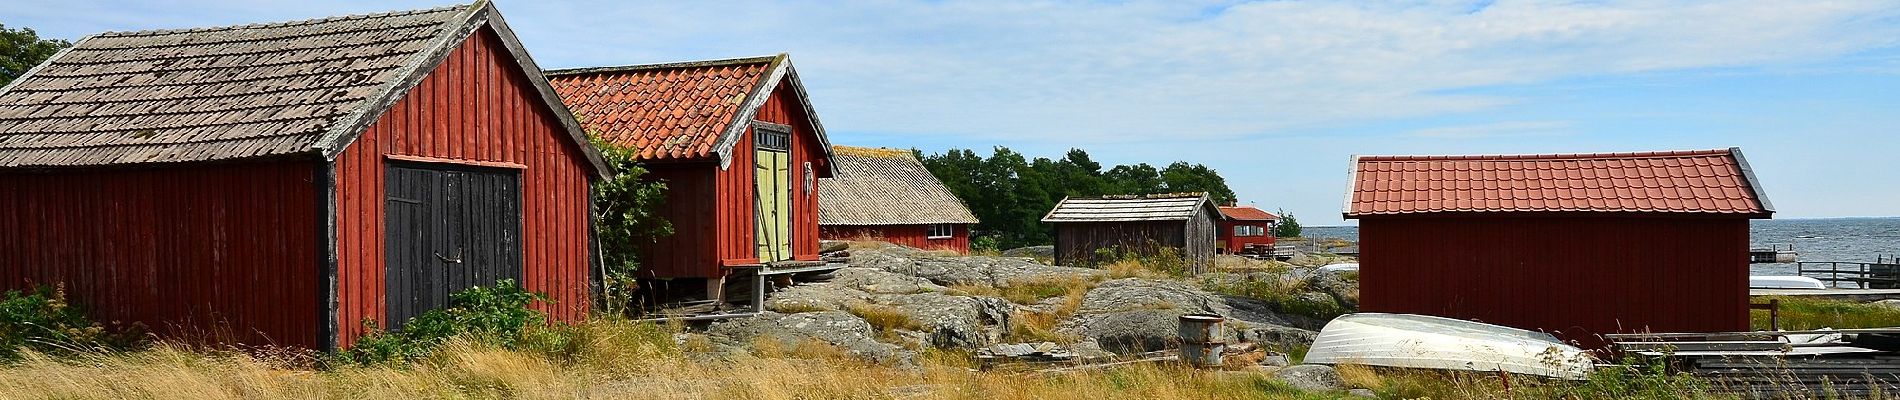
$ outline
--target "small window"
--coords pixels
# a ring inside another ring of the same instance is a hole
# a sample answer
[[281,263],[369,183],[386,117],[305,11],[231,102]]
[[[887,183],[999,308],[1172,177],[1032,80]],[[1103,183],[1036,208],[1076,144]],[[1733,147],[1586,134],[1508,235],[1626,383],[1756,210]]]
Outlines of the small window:
[[947,239],[953,237],[955,233],[954,225],[950,224],[933,224],[928,226],[928,233],[927,237],[930,239]]
[[1249,236],[1250,231],[1248,226],[1233,226],[1233,236]]
[[788,151],[790,145],[789,132],[780,131],[778,129],[765,126],[755,126],[754,130],[755,134],[755,145],[759,150],[778,151]]

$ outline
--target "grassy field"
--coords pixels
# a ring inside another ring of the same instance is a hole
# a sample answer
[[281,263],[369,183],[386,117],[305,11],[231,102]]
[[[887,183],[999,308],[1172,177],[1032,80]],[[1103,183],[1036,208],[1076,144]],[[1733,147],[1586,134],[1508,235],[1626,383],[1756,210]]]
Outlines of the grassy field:
[[[1823,328],[1845,329],[1856,328],[1900,327],[1900,309],[1878,304],[1782,296],[1752,298],[1753,303],[1765,303],[1772,299],[1780,302],[1780,318],[1781,330],[1809,330]],[[1769,330],[1769,312],[1765,310],[1752,310],[1751,315],[1751,328],[1758,330]]]
[[825,343],[780,344],[759,342],[751,353],[720,360],[690,351],[708,344],[700,337],[675,346],[675,330],[649,324],[595,321],[572,327],[582,340],[565,348],[504,350],[456,340],[412,364],[370,366],[323,363],[320,357],[298,354],[191,349],[162,344],[139,352],[52,357],[34,354],[0,368],[0,399],[120,399],[348,398],[399,399],[526,398],[811,399],[852,398],[1031,399],[1272,399],[1337,398],[1339,393],[1303,393],[1262,374],[1196,370],[1168,364],[1147,364],[1100,370],[1055,374],[976,372],[967,354],[926,352],[915,369],[864,363]]

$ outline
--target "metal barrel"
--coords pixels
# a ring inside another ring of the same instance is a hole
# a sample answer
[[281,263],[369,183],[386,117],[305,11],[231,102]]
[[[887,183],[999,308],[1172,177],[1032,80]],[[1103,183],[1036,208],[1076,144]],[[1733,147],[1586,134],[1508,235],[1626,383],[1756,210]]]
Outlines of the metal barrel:
[[1224,325],[1224,318],[1218,315],[1202,314],[1189,314],[1179,317],[1178,334],[1181,344],[1181,358],[1194,365],[1204,367],[1222,365],[1221,353],[1225,348],[1227,334]]

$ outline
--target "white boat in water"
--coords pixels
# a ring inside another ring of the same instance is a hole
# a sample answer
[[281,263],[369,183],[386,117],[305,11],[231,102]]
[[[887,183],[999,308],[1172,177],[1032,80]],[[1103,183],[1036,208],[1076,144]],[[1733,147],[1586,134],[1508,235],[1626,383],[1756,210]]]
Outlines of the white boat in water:
[[1749,278],[1749,288],[1754,289],[1826,289],[1825,284],[1820,280],[1813,278],[1801,276],[1751,276]]
[[1305,356],[1305,362],[1319,364],[1351,364],[1392,367],[1490,372],[1500,371],[1576,380],[1585,378],[1594,367],[1594,359],[1581,349],[1562,342],[1550,334],[1463,320],[1412,314],[1357,313],[1338,317],[1327,324],[1318,335]]

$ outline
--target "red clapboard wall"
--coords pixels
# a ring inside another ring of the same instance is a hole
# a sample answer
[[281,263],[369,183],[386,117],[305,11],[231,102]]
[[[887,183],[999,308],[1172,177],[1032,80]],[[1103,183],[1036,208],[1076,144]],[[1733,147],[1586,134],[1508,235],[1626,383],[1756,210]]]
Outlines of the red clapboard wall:
[[884,225],[862,226],[826,226],[822,228],[822,239],[831,240],[856,240],[861,239],[878,240],[900,245],[927,250],[949,250],[964,254],[969,253],[970,239],[969,224],[953,224],[953,236],[946,238],[928,238],[928,225]]
[[384,249],[385,165],[388,160],[421,160],[522,169],[523,287],[550,295],[554,303],[537,305],[558,320],[582,319],[588,311],[589,276],[588,187],[590,170],[582,152],[539,99],[527,77],[513,64],[498,37],[485,26],[450,54],[448,58],[370,127],[336,160],[338,221],[337,322],[340,346],[346,346],[365,333],[365,319],[385,327]]
[[305,161],[201,164],[187,167],[8,173],[0,177],[0,213],[0,270],[0,290],[26,290],[39,285],[58,285],[100,322],[139,323],[167,337],[261,345],[318,346],[319,215],[316,205],[316,162]]
[[1364,218],[1360,222],[1362,311],[1427,314],[1550,331],[1593,347],[1600,344],[1591,334],[1639,331],[1672,332],[1714,332],[1747,330],[1747,280],[1748,220],[1739,218],[1651,217],[1592,214],[1575,217],[1490,216],[1414,218]]
[[[700,273],[683,277],[713,277],[724,276],[716,267],[757,263],[756,230],[754,215],[756,207],[754,192],[755,178],[752,131],[749,127],[732,152],[731,167],[715,172],[717,203],[698,205],[702,207],[717,207],[717,238],[716,254],[718,263],[698,264],[707,266]],[[810,162],[815,172],[829,168],[816,134],[801,112],[797,112],[801,106],[788,84],[781,82],[758,112],[754,120],[791,126],[791,164],[795,174],[792,196],[792,252],[796,260],[818,260],[818,232],[816,187],[807,187],[803,176],[803,165]]]

